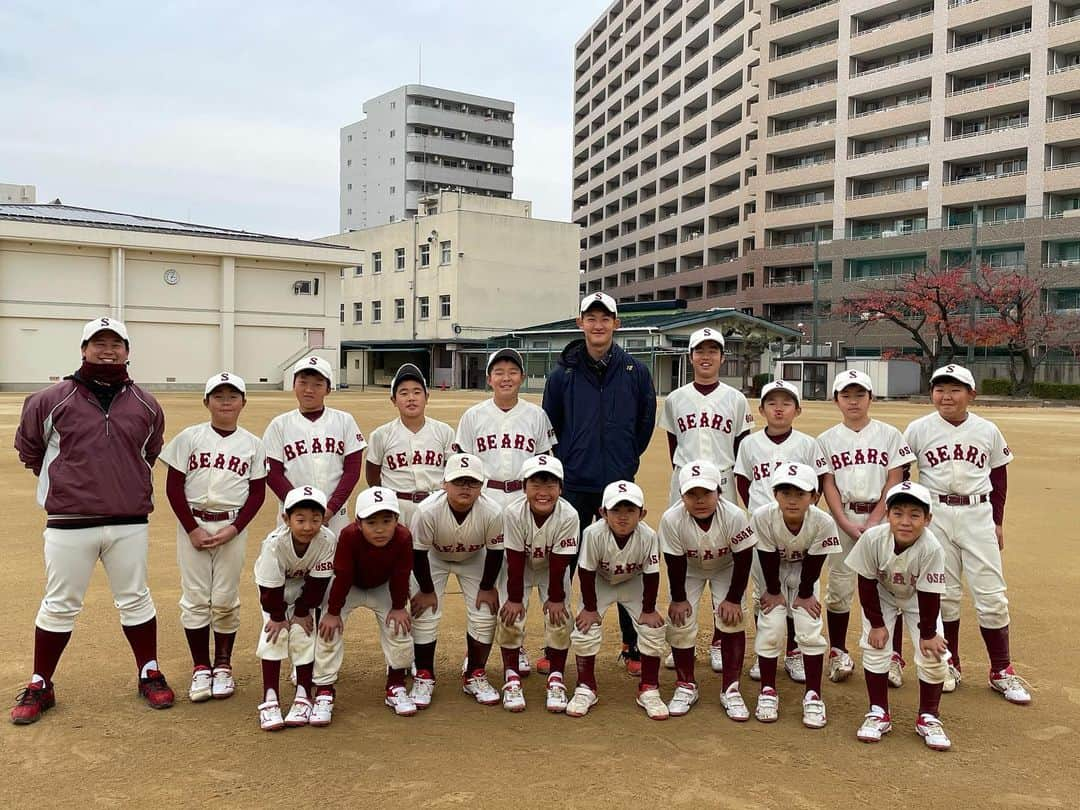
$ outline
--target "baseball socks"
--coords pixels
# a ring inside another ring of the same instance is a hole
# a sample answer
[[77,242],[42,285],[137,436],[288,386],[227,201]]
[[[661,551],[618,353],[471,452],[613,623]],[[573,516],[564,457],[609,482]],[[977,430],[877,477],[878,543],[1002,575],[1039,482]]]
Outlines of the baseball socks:
[[[678,683],[689,684],[695,684],[695,652],[694,648],[672,648],[672,654],[674,659],[676,674],[676,679]],[[646,683],[644,671],[644,656],[643,663],[642,683]]]
[[[491,643],[483,643],[476,640],[469,634],[466,635],[468,657],[467,668],[468,673],[472,674],[478,671],[485,671],[491,648]],[[514,666],[516,669],[517,661],[517,652],[515,649],[514,656]]]
[[929,683],[919,679],[919,715],[928,714],[934,717],[939,717],[939,709],[942,692],[942,683],[935,684]]
[[214,667],[231,666],[231,659],[236,637],[236,633],[222,633],[214,631],[214,645],[215,649],[214,658]]
[[960,620],[953,621],[943,621],[943,632],[946,643],[951,656],[950,664],[959,671],[961,667],[959,649],[959,640]]
[[722,683],[725,693],[732,684],[738,684],[745,657],[746,641],[745,630],[734,633],[720,633],[720,645],[722,652]]
[[159,668],[156,658],[157,626],[156,617],[144,623],[132,626],[121,626],[133,651],[139,671],[138,691],[151,707],[157,709],[169,708],[173,705],[175,697]]
[[211,659],[209,650],[211,626],[207,625],[203,627],[193,629],[189,628],[184,629],[185,636],[188,644],[194,667],[199,668],[211,669]]
[[[264,697],[266,702],[277,701],[280,684],[280,679],[281,661],[275,660],[262,659],[261,663],[263,683]],[[298,687],[299,685],[299,672],[298,674]]]
[[894,653],[902,658],[903,636],[904,622],[902,613],[897,616],[894,626],[892,637],[892,647]]
[[437,641],[426,643],[414,642],[414,653],[415,665],[417,672],[421,672],[434,673],[434,661]]
[[847,652],[846,639],[848,631],[850,614],[848,611],[836,612],[829,610],[826,614],[827,618],[828,636],[831,647]]
[[865,669],[864,672],[869,701],[872,707],[878,707],[884,710],[887,717],[889,709],[888,682],[888,675],[885,673],[875,673]]
[[593,693],[597,693],[597,684],[595,676],[595,655],[576,655],[577,679],[578,686],[587,686]]
[[57,632],[45,630],[39,627],[35,627],[34,662],[34,676],[31,683],[40,682],[46,687],[52,689],[52,678],[61,656],[71,636],[71,631],[63,632]]
[[518,671],[519,648],[514,648],[500,647],[500,650],[504,673],[504,680],[509,680],[513,678],[520,678]]
[[991,629],[980,626],[980,632],[984,641],[990,661],[991,672],[997,673],[1006,670],[1010,665],[1009,625],[1002,628]]

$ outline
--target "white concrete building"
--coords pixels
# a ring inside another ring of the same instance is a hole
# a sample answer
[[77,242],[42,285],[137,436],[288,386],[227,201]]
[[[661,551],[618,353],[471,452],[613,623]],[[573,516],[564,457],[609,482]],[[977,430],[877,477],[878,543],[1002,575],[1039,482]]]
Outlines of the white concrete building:
[[0,183],[0,204],[32,204],[36,202],[36,187],[32,185],[10,184]]
[[72,372],[79,364],[78,346],[84,322],[106,314],[126,322],[131,338],[132,378],[155,387],[200,388],[212,373],[225,369],[241,374],[251,387],[280,388],[291,364],[306,352],[316,349],[338,368],[341,277],[342,267],[356,265],[358,254],[339,246],[59,205],[0,205],[0,376],[0,388],[24,390],[42,387]]
[[372,227],[408,218],[418,213],[420,198],[440,190],[456,190],[501,198],[511,198],[513,189],[514,104],[508,101],[420,85],[405,85],[363,103],[364,119],[340,129],[340,228],[342,232]]

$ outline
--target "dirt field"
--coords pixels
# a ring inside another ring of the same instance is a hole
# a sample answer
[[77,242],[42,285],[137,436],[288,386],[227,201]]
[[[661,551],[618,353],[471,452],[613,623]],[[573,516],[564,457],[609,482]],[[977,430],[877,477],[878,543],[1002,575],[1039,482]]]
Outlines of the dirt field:
[[[39,724],[23,728],[0,722],[4,807],[47,807],[74,800],[85,806],[187,807],[215,803],[236,807],[289,805],[590,807],[683,806],[749,808],[880,807],[1080,807],[1080,684],[1076,683],[1080,576],[1080,529],[1073,511],[1080,488],[1080,411],[1049,409],[987,409],[980,412],[999,423],[1014,450],[1006,523],[1006,569],[1012,603],[1014,662],[1035,689],[1030,707],[1011,707],[985,686],[985,656],[969,602],[965,607],[962,643],[966,681],[943,701],[943,718],[955,746],[947,755],[930,752],[912,730],[919,689],[911,667],[903,690],[891,690],[894,732],[879,746],[861,745],[853,736],[867,705],[862,677],[824,688],[830,724],[821,732],[800,725],[800,689],[780,674],[781,721],[774,725],[732,723],[719,706],[719,680],[698,657],[702,700],[688,716],[656,724],[633,704],[635,684],[616,664],[618,633],[614,614],[607,617],[605,647],[597,666],[601,702],[586,719],[576,720],[543,712],[543,677],[526,680],[527,712],[519,715],[477,705],[457,688],[456,672],[464,647],[461,596],[449,594],[438,658],[440,685],[432,708],[412,718],[396,718],[382,706],[382,660],[370,615],[357,613],[347,629],[347,649],[333,726],[265,734],[256,725],[261,682],[254,649],[259,617],[250,570],[258,544],[273,522],[269,505],[250,528],[243,623],[235,660],[239,689],[233,700],[192,705],[186,697],[190,663],[178,619],[174,521],[165,500],[162,464],[156,468],[159,508],[151,520],[151,587],[159,613],[159,658],[179,698],[173,709],[155,713],[136,697],[134,664],[122,635],[103,572],[96,572],[82,617],[56,676],[58,704]],[[12,699],[31,672],[33,624],[44,581],[40,534],[45,518],[33,499],[34,480],[10,450],[23,396],[0,395],[0,491],[8,492],[4,608],[8,620],[0,628],[0,684]],[[649,498],[653,526],[665,506],[669,470],[664,439],[658,430],[638,476]],[[365,433],[395,415],[385,394],[333,394],[331,405],[352,410]],[[273,415],[295,405],[290,395],[253,395],[241,423],[259,435]],[[168,436],[205,416],[200,400],[194,395],[165,395]],[[475,397],[435,391],[428,413],[453,424]],[[830,404],[809,404],[796,427],[815,435],[836,420]],[[902,428],[926,407],[881,403],[872,414]],[[536,610],[530,615],[528,645],[535,656],[542,633]],[[752,709],[757,686],[744,676],[743,691]],[[669,698],[674,673],[662,671],[662,692]],[[497,683],[497,653],[488,669]]]

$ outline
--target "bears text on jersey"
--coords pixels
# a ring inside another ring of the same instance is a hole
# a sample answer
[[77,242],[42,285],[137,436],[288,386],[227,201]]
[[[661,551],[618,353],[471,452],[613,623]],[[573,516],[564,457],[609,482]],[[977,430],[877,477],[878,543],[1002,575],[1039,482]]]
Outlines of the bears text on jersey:
[[435,450],[428,450],[424,451],[416,450],[410,454],[403,452],[387,454],[384,459],[384,463],[390,471],[409,466],[424,466],[445,467],[445,458],[443,453]]
[[246,476],[249,470],[249,462],[232,455],[227,457],[222,453],[199,452],[190,454],[188,461],[187,472],[191,472],[200,469],[208,469],[227,470],[242,477]]
[[284,461],[290,461],[304,455],[313,454],[333,454],[341,456],[345,456],[345,446],[344,441],[329,437],[321,438],[313,437],[309,448],[305,439],[300,439],[284,445],[283,450]]
[[945,445],[927,449],[922,455],[931,468],[935,467],[939,464],[951,461],[965,462],[973,465],[979,469],[984,469],[988,456],[986,451],[972,445],[965,446],[956,442],[953,446]]
[[733,430],[733,419],[722,414],[703,411],[699,413],[690,413],[676,418],[676,424],[680,433],[693,429],[710,429],[719,431],[730,435]]

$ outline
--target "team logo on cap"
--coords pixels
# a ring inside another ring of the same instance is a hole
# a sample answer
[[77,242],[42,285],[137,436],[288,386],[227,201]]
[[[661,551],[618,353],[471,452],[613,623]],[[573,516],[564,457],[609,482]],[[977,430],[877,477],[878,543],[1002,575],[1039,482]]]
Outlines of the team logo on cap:
[[313,495],[313,491],[311,487],[310,486],[306,486],[304,487],[303,488],[303,494],[306,496],[311,496]]
[[856,371],[852,370],[848,372],[848,377],[851,379],[856,379],[858,375]]
[[373,494],[373,500],[378,503],[383,503],[383,496],[381,491],[375,491]]
[[624,493],[628,491],[626,485],[623,483],[619,483],[617,487],[617,491],[620,493]]
[[911,483],[908,481],[903,481],[900,487],[902,491],[911,491]]

